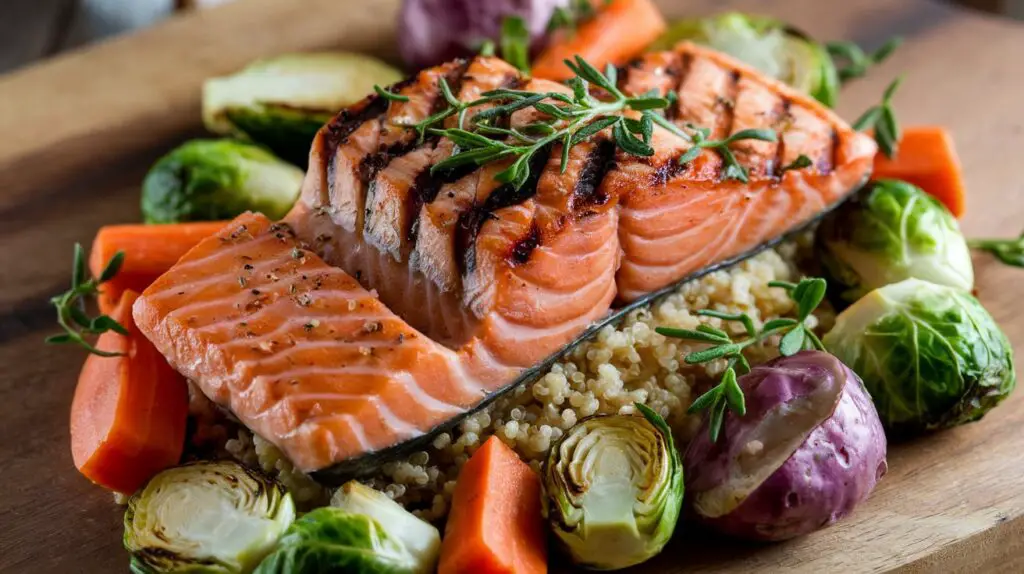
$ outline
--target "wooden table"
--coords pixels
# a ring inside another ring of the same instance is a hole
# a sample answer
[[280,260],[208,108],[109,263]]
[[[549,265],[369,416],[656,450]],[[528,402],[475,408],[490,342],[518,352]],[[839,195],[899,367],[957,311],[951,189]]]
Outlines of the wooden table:
[[[138,184],[153,159],[184,139],[199,133],[199,86],[205,77],[235,70],[252,59],[289,50],[342,47],[391,55],[394,0],[308,0],[302,1],[249,0],[167,23],[135,36],[119,39],[0,79],[0,363],[6,368],[0,382],[0,572],[124,572],[128,561],[120,546],[122,512],[105,493],[76,474],[69,456],[67,414],[82,355],[74,349],[42,346],[41,339],[55,329],[48,297],[66,289],[72,242],[89,242],[100,224],[137,221]],[[789,569],[811,572],[910,571],[1023,571],[1024,562],[1024,392],[1019,392],[982,422],[890,449],[890,472],[871,499],[843,524],[783,545],[754,546],[705,537],[684,526],[669,549],[644,569],[653,572],[732,572]],[[877,100],[883,87],[899,72],[908,76],[895,102],[902,123],[943,123],[955,132],[970,192],[969,213],[962,224],[969,235],[1019,233],[1024,217],[1024,103],[1024,29],[1017,23],[959,11],[930,1],[849,0],[845,2],[795,1],[774,3],[772,13],[822,38],[852,38],[872,48],[898,32],[908,43],[867,78],[845,88],[840,109],[849,118]],[[976,259],[979,295],[1024,357],[1024,274],[980,256]],[[716,1],[662,1],[667,13],[678,16],[711,11]],[[763,2],[725,2],[731,8],[768,10]]]

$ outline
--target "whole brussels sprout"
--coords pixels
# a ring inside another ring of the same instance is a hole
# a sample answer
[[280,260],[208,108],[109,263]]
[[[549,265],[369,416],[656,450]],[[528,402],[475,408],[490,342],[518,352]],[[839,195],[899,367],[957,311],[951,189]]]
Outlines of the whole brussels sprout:
[[124,519],[124,546],[131,554],[131,570],[136,573],[159,574],[183,572],[202,574],[247,574],[275,547],[279,537],[295,518],[295,508],[291,497],[281,484],[266,476],[232,461],[194,463],[162,471],[130,499]]
[[883,423],[892,434],[902,435],[954,426],[978,419],[1007,397],[1016,385],[1011,345],[993,319],[975,298],[964,291],[915,279],[908,279],[875,290],[841,313],[832,330],[823,337],[824,346],[860,374],[872,397]]
[[210,221],[231,219],[246,211],[260,211],[272,219],[279,219],[287,213],[298,196],[304,176],[302,170],[277,158],[265,150],[255,145],[234,140],[192,140],[173,150],[158,161],[147,174],[142,185],[141,209],[145,223],[171,223],[191,221]]
[[801,32],[774,18],[736,12],[727,12],[710,17],[680,20],[672,23],[664,34],[650,46],[649,50],[668,50],[681,41],[686,40],[706,45],[740,59],[768,75],[807,93],[827,106],[834,106],[837,97],[839,82],[835,66],[824,45],[814,41]]
[[576,563],[592,568],[607,570],[624,568],[641,563],[658,554],[671,537],[680,514],[683,497],[683,470],[669,428],[658,415],[643,405],[635,405],[643,416],[608,415],[585,418],[571,429],[551,451],[543,472],[544,510],[558,539]]
[[816,235],[815,246],[828,277],[830,286],[838,287],[838,297],[846,303],[852,303],[874,289],[912,277],[955,288],[967,292],[973,288],[974,276],[969,249],[955,219],[942,203],[911,184],[894,180],[880,180],[872,184],[852,199],[825,217]]
[[745,395],[747,411],[744,417],[728,412],[717,443],[708,438],[707,420],[685,454],[686,489],[693,514],[705,525],[730,535],[757,540],[784,540],[808,533],[842,519],[867,497],[887,470],[885,435],[873,406],[856,375],[832,355],[818,351],[805,351],[757,366],[737,380]]
[[236,74],[207,80],[203,87],[202,113],[205,127],[213,133],[249,139],[267,147],[278,156],[297,165],[306,166],[312,140],[319,129],[343,108],[372,93],[374,84],[385,86],[401,80],[401,72],[385,63],[367,55],[342,52],[285,54],[254,62]]

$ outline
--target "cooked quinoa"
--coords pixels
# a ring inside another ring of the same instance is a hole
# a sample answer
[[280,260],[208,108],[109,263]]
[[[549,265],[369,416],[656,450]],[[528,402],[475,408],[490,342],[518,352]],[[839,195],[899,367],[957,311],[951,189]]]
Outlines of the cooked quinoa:
[[[740,334],[741,326],[694,315],[699,308],[748,313],[757,324],[794,313],[793,303],[782,290],[767,287],[771,280],[793,281],[800,275],[794,262],[797,246],[790,244],[760,254],[734,266],[682,285],[679,290],[650,306],[631,312],[619,325],[603,327],[592,339],[579,345],[535,382],[519,387],[461,422],[452,432],[439,434],[427,449],[384,464],[376,475],[364,480],[427,520],[440,521],[446,516],[458,473],[475,450],[491,435],[497,436],[537,470],[557,440],[582,418],[596,414],[633,413],[635,403],[643,403],[664,416],[683,447],[699,427],[699,417],[685,413],[693,399],[712,385],[725,367],[724,359],[700,365],[687,365],[682,358],[697,348],[697,344],[658,335],[654,327],[664,326],[694,329],[701,321]],[[199,392],[193,392],[192,413],[197,423],[192,445],[228,455],[278,477],[292,493],[300,507],[309,508],[329,503],[330,491],[295,469],[276,447],[238,425],[228,423]],[[755,363],[773,358],[777,341],[768,341],[763,346],[748,348],[748,358]],[[832,321],[826,309],[810,319],[814,328],[819,321]]]

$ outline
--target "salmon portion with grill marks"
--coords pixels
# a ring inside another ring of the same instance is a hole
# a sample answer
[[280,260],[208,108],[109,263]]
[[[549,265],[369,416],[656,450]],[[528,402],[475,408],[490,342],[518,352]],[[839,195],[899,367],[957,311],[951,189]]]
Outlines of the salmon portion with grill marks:
[[[344,111],[320,130],[313,144],[301,198],[281,225],[247,214],[190,253],[141,296],[135,307],[136,322],[175,366],[254,431],[275,444],[304,471],[321,470],[425,435],[515,384],[530,367],[551,356],[611,310],[708,269],[746,255],[804,225],[854,191],[869,176],[876,144],[810,98],[710,49],[684,43],[670,51],[647,54],[618,72],[620,90],[633,96],[653,92],[676,97],[664,116],[681,129],[707,128],[709,139],[722,139],[745,129],[775,129],[777,142],[740,140],[729,147],[750,180],[740,182],[715,150],[705,149],[685,165],[677,160],[693,146],[691,139],[656,125],[650,139],[654,154],[638,158],[618,148],[608,129],[570,148],[563,171],[561,143],[550,143],[532,158],[529,179],[519,189],[496,179],[512,160],[441,171],[430,169],[456,151],[452,141],[431,131],[421,135],[407,127],[447,108],[440,86],[442,78],[456,98],[468,102],[495,88],[568,93],[566,86],[525,78],[501,60],[484,56],[431,68],[389,89],[409,99],[390,102],[376,94]],[[500,120],[513,129],[544,117],[529,107]],[[466,111],[463,128],[492,103]],[[801,155],[811,159],[810,167],[790,168]],[[444,121],[447,129],[461,125],[454,114]]]

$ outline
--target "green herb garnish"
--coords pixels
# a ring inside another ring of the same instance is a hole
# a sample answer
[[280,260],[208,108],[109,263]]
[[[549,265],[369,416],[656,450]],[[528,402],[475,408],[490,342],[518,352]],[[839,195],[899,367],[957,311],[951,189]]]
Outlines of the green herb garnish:
[[[574,33],[581,23],[593,17],[596,13],[594,6],[590,0],[570,0],[567,6],[556,7],[547,25],[547,31],[549,34],[559,30],[567,30],[570,34]],[[610,0],[605,0],[604,5],[610,4]]]
[[91,353],[105,357],[119,356],[123,353],[103,351],[88,343],[84,337],[88,335],[98,335],[112,330],[123,335],[128,335],[128,330],[107,314],[91,318],[85,312],[86,298],[97,296],[100,292],[99,286],[113,278],[119,271],[124,260],[124,251],[118,251],[106,265],[99,276],[86,280],[86,262],[82,245],[76,242],[74,250],[71,289],[59,296],[53,297],[51,301],[57,311],[57,322],[65,332],[47,337],[46,344],[78,344]]
[[389,101],[396,102],[406,102],[411,101],[409,97],[397,93],[391,92],[382,87],[378,85],[374,85],[374,91],[381,97]]
[[502,59],[506,61],[525,73],[530,71],[529,53],[530,39],[529,31],[523,18],[518,16],[507,16],[502,21],[500,37],[499,41]]
[[968,244],[971,248],[983,250],[988,252],[996,257],[1005,264],[1024,268],[1024,232],[1018,239],[969,239]]
[[697,158],[703,149],[713,149],[722,157],[724,168],[722,174],[723,179],[735,179],[745,183],[749,180],[748,170],[738,162],[729,147],[731,143],[740,140],[749,139],[772,142],[777,141],[776,133],[770,129],[748,129],[742,130],[722,140],[707,140],[711,130],[706,128],[692,127],[693,131],[692,138],[693,146],[678,159],[681,164],[685,164]]
[[802,168],[810,167],[813,163],[809,157],[803,154],[801,154],[790,163],[780,168],[779,173],[780,177],[785,171],[804,169]]
[[845,41],[828,42],[825,47],[833,61],[840,60],[845,60],[847,64],[844,68],[837,66],[837,71],[840,81],[844,83],[852,79],[864,76],[872,65],[879,64],[892,54],[902,43],[902,37],[894,37],[889,40],[869,56],[856,43]]
[[891,105],[891,99],[903,80],[901,75],[895,79],[885,90],[881,103],[868,109],[861,116],[853,125],[854,130],[861,131],[870,128],[874,128],[874,138],[882,152],[889,158],[895,157],[901,136],[900,128]]
[[699,364],[718,359],[727,359],[728,363],[719,384],[697,398],[688,409],[689,415],[704,411],[709,411],[709,434],[713,443],[718,439],[726,407],[741,417],[746,414],[746,408],[743,393],[737,382],[738,376],[749,372],[751,367],[743,352],[747,347],[760,343],[773,336],[780,335],[779,351],[782,356],[790,356],[804,349],[825,350],[822,342],[805,324],[807,319],[823,300],[826,290],[826,280],[819,278],[804,278],[797,284],[781,281],[768,282],[770,287],[784,288],[797,306],[797,318],[780,318],[767,321],[758,330],[750,316],[744,313],[735,314],[706,309],[695,312],[701,316],[742,323],[747,337],[736,342],[723,330],[702,323],[694,330],[660,327],[655,331],[665,336],[711,344],[708,348],[689,353],[683,360],[688,364]]

